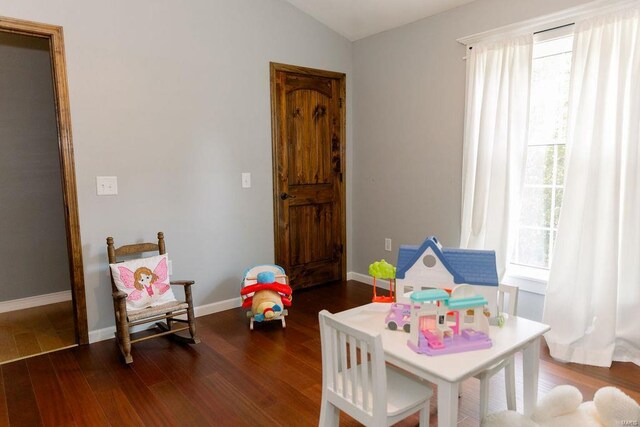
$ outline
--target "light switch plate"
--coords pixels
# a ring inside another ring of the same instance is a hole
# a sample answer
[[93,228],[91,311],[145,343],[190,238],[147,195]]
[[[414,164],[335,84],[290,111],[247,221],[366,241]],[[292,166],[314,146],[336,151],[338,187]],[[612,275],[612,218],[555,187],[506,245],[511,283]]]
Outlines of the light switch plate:
[[117,176],[96,176],[97,191],[97,195],[117,195],[118,193],[117,180]]
[[242,173],[242,188],[251,188],[251,173],[247,172],[243,172],[245,173]]

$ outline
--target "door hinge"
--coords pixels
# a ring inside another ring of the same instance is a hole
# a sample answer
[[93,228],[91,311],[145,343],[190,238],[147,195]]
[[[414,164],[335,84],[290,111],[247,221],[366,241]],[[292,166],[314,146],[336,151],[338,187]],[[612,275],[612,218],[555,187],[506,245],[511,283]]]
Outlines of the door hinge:
[[343,99],[341,96],[339,99],[339,107],[342,108],[343,106]]

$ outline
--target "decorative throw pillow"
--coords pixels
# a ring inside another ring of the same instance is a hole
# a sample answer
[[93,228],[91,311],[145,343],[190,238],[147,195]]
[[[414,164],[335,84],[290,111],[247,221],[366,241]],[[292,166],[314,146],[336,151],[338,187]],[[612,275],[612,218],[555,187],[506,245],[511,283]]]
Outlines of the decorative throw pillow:
[[137,259],[110,265],[112,276],[117,289],[126,293],[127,297],[126,302],[127,306],[127,310],[138,310],[177,301],[169,285],[168,264],[168,254],[145,258]]

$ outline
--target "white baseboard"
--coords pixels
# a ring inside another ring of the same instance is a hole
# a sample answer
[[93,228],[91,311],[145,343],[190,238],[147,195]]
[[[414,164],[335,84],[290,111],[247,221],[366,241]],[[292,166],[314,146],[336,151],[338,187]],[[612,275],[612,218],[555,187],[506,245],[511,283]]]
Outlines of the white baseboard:
[[[241,306],[242,301],[240,297],[239,297],[226,300],[203,305],[201,306],[196,306],[194,309],[195,316],[198,317],[207,315],[231,309],[236,308]],[[110,327],[89,331],[89,342],[92,343],[114,338],[114,334],[116,330],[115,326],[110,326]],[[139,332],[153,326],[151,325],[140,325],[131,329],[132,332]]]
[[12,300],[8,301],[0,302],[0,313],[31,308],[39,306],[68,301],[72,299],[71,290],[54,293]]
[[242,303],[241,297],[237,297],[230,299],[226,300],[212,303],[200,306],[197,306],[194,308],[195,316],[198,317],[215,313],[239,307],[241,307]]
[[[353,280],[373,286],[373,278],[370,276],[355,272],[347,272],[347,280]],[[389,281],[382,279],[376,279],[376,286],[383,289],[389,290]]]

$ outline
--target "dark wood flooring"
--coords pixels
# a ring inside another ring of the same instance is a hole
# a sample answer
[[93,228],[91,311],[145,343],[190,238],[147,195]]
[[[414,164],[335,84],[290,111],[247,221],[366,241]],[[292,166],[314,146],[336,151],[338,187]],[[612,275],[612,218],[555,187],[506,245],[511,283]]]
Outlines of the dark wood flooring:
[[[142,342],[134,346],[132,366],[122,364],[113,340],[42,355],[0,366],[0,425],[23,426],[109,425],[186,426],[210,425],[221,426],[317,426],[321,394],[321,361],[317,314],[323,308],[335,312],[370,302],[372,287],[354,282],[334,284],[297,292],[284,331],[278,322],[257,324],[253,332],[249,330],[247,317],[240,308],[198,318],[198,329],[202,344],[187,346],[163,338]],[[554,362],[543,349],[540,373],[540,392],[544,393],[557,384],[574,384],[590,400],[597,389],[608,384],[616,385],[640,401],[640,367],[629,363],[615,363],[611,370]],[[478,381],[472,379],[464,383],[460,400],[459,425],[469,426],[478,425]],[[503,378],[498,374],[493,380],[490,411],[505,409]],[[432,426],[437,422],[435,397],[432,401]],[[357,425],[354,421],[342,414],[341,425]],[[417,416],[404,421],[401,425],[418,425]]]

